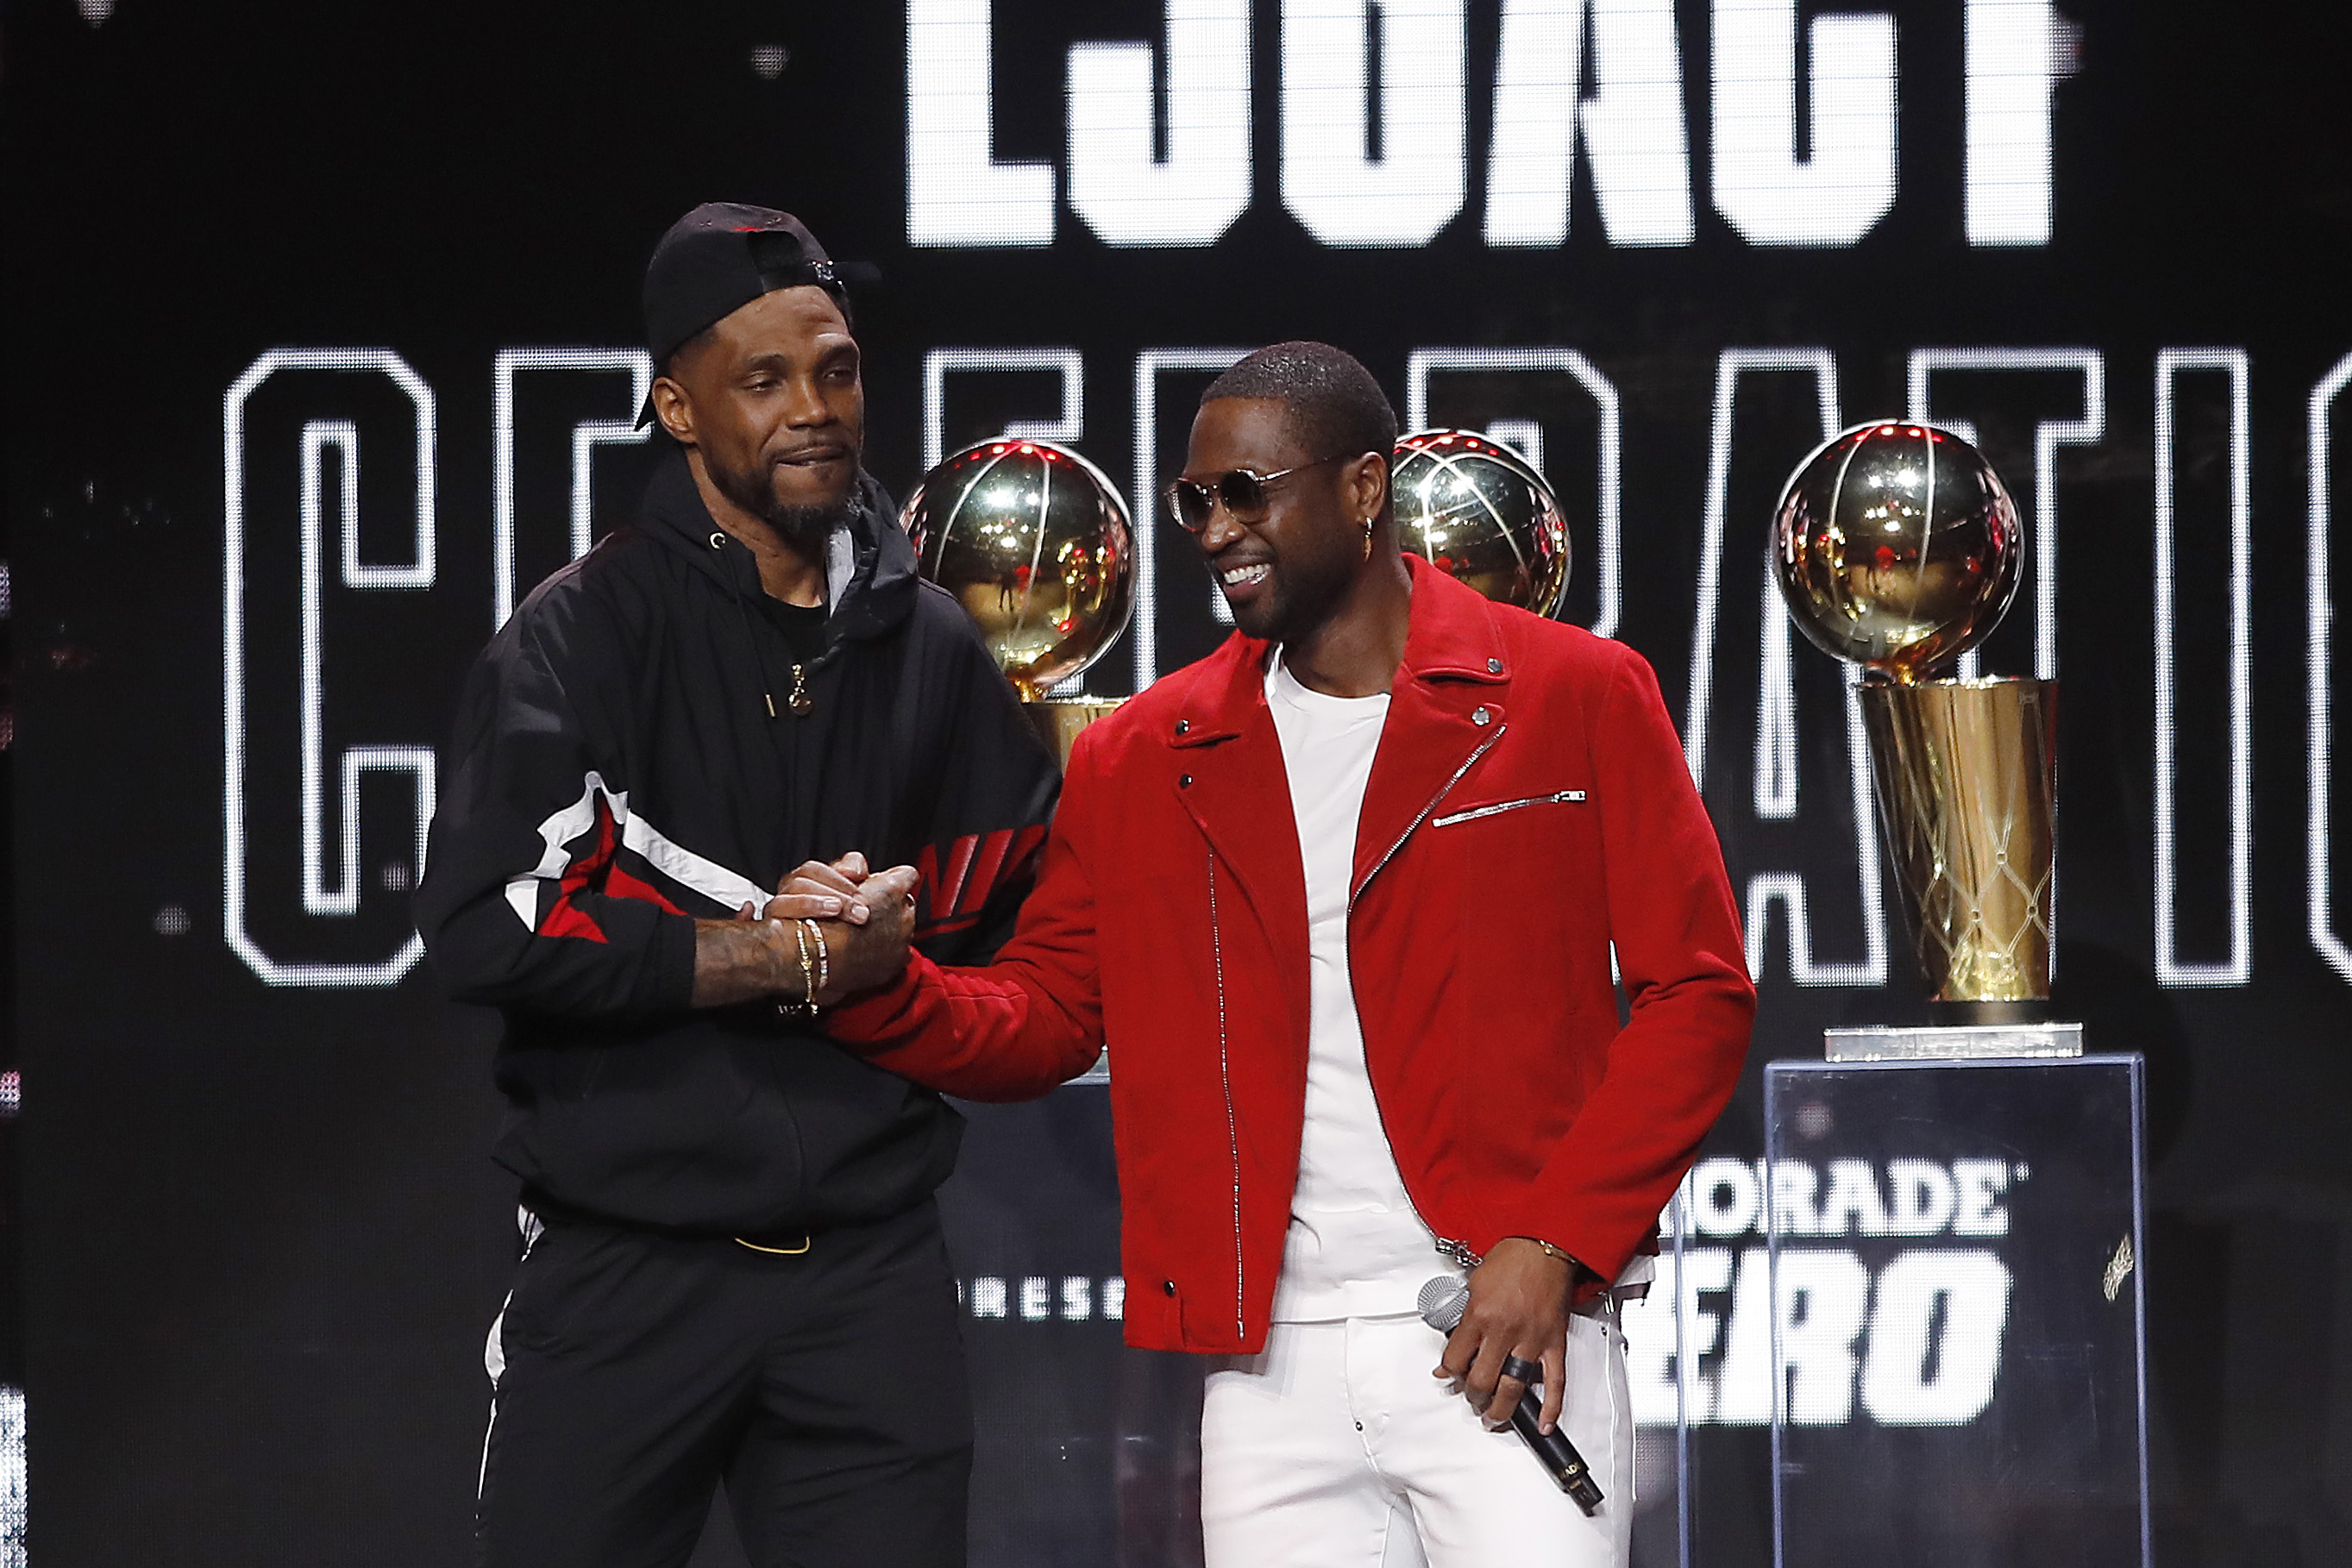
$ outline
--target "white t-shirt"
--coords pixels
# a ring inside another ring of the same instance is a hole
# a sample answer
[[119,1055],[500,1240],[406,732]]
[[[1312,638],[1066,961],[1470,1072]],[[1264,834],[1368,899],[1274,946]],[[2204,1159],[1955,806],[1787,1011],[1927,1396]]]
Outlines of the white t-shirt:
[[1272,1316],[1278,1321],[1308,1321],[1413,1312],[1422,1283],[1446,1268],[1430,1230],[1412,1207],[1386,1135],[1369,1077],[1348,960],[1348,910],[1360,807],[1390,702],[1386,694],[1357,699],[1333,698],[1307,689],[1286,671],[1277,651],[1267,674],[1266,696],[1282,746],[1304,866],[1309,935],[1311,993],[1309,1052],[1300,1162]]

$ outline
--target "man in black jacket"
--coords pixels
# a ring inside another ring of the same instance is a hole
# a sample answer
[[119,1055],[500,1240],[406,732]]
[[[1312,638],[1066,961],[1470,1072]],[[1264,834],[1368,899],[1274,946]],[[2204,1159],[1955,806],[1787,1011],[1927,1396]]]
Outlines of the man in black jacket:
[[645,282],[649,345],[661,370],[647,407],[672,441],[635,525],[539,585],[488,647],[467,681],[416,912],[433,962],[457,997],[504,1009],[496,1077],[509,1103],[496,1157],[520,1179],[524,1257],[485,1354],[495,1393],[481,1469],[478,1532],[489,1565],[682,1564],[721,1479],[755,1564],[961,1564],[971,1437],[955,1295],[932,1195],[953,1164],[961,1121],[941,1100],[835,1047],[809,1022],[815,1005],[885,978],[886,942],[838,921],[788,921],[768,892],[791,868],[858,847],[922,869],[903,882],[921,944],[941,962],[982,963],[1009,931],[1055,798],[1057,773],[958,605],[919,576],[889,500],[860,466],[864,397],[844,290],[832,263],[796,219],[767,209],[712,204],[684,217],[657,247]]

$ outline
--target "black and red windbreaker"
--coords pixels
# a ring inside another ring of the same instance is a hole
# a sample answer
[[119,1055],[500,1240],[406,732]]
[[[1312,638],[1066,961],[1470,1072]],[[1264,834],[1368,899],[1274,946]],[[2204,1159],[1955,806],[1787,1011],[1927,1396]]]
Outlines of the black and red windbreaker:
[[468,676],[415,910],[433,964],[458,999],[501,1007],[508,1024],[495,1074],[510,1107],[495,1153],[533,1195],[616,1220],[692,1232],[768,1234],[887,1216],[926,1197],[952,1169],[961,1119],[934,1093],[867,1064],[767,1005],[689,1012],[696,918],[728,918],[803,861],[861,850],[877,866],[909,862],[923,869],[916,942],[940,963],[984,963],[1011,929],[1059,788],[1057,770],[960,607],[925,581],[881,487],[862,477],[857,517],[831,542],[825,647],[802,672],[811,709],[793,712],[793,650],[765,613],[754,558],[709,518],[681,455],[670,454],[649,486],[640,521],[541,584],[494,637]]

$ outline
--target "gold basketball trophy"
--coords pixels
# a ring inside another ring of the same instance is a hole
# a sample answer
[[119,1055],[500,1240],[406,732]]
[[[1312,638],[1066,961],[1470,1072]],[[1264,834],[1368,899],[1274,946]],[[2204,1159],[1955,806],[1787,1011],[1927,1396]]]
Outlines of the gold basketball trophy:
[[1440,428],[1404,436],[1395,444],[1390,483],[1402,546],[1489,598],[1548,616],[1557,615],[1569,581],[1570,556],[1566,522],[1557,499],[1539,472],[1511,449],[1474,432]]
[[2008,678],[1957,679],[1941,673],[1990,635],[2010,605],[2021,579],[2024,541],[2017,510],[1993,468],[1973,446],[1947,430],[1914,422],[1879,422],[1845,430],[1809,457],[1785,486],[1774,517],[1771,566],[1795,624],[1817,647],[1863,668],[1859,697],[1871,752],[1879,817],[1907,905],[1921,969],[1945,1026],[1923,1029],[1838,1029],[1828,1032],[1831,1058],[2080,1055],[2080,1025],[2048,1025],[2056,810],[2057,682]]
[[968,613],[1042,737],[1066,765],[1077,733],[1117,706],[1117,700],[1052,697],[1052,689],[1085,672],[1124,631],[1133,611],[1134,537],[1129,513],[1115,486],[1082,455],[1048,441],[1001,437],[965,447],[931,470],[906,500],[899,519],[910,534],[921,574],[948,591]]

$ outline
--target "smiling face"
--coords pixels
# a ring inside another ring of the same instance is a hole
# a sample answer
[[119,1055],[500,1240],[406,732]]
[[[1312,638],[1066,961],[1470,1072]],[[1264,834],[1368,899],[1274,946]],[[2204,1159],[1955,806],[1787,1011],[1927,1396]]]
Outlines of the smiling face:
[[858,348],[836,301],[820,287],[803,286],[772,291],[740,308],[678,351],[654,388],[655,408],[666,429],[692,453],[720,496],[797,543],[819,546],[851,502],[862,450],[863,396]]
[[1365,519],[1377,516],[1385,499],[1385,466],[1378,457],[1365,456],[1345,462],[1322,462],[1337,454],[1308,449],[1297,434],[1287,405],[1273,398],[1215,398],[1202,404],[1192,426],[1183,478],[1212,484],[1223,474],[1237,468],[1265,475],[1303,468],[1269,487],[1264,516],[1244,524],[1218,504],[1196,541],[1241,629],[1253,637],[1295,645],[1307,641],[1333,613],[1366,565]]

